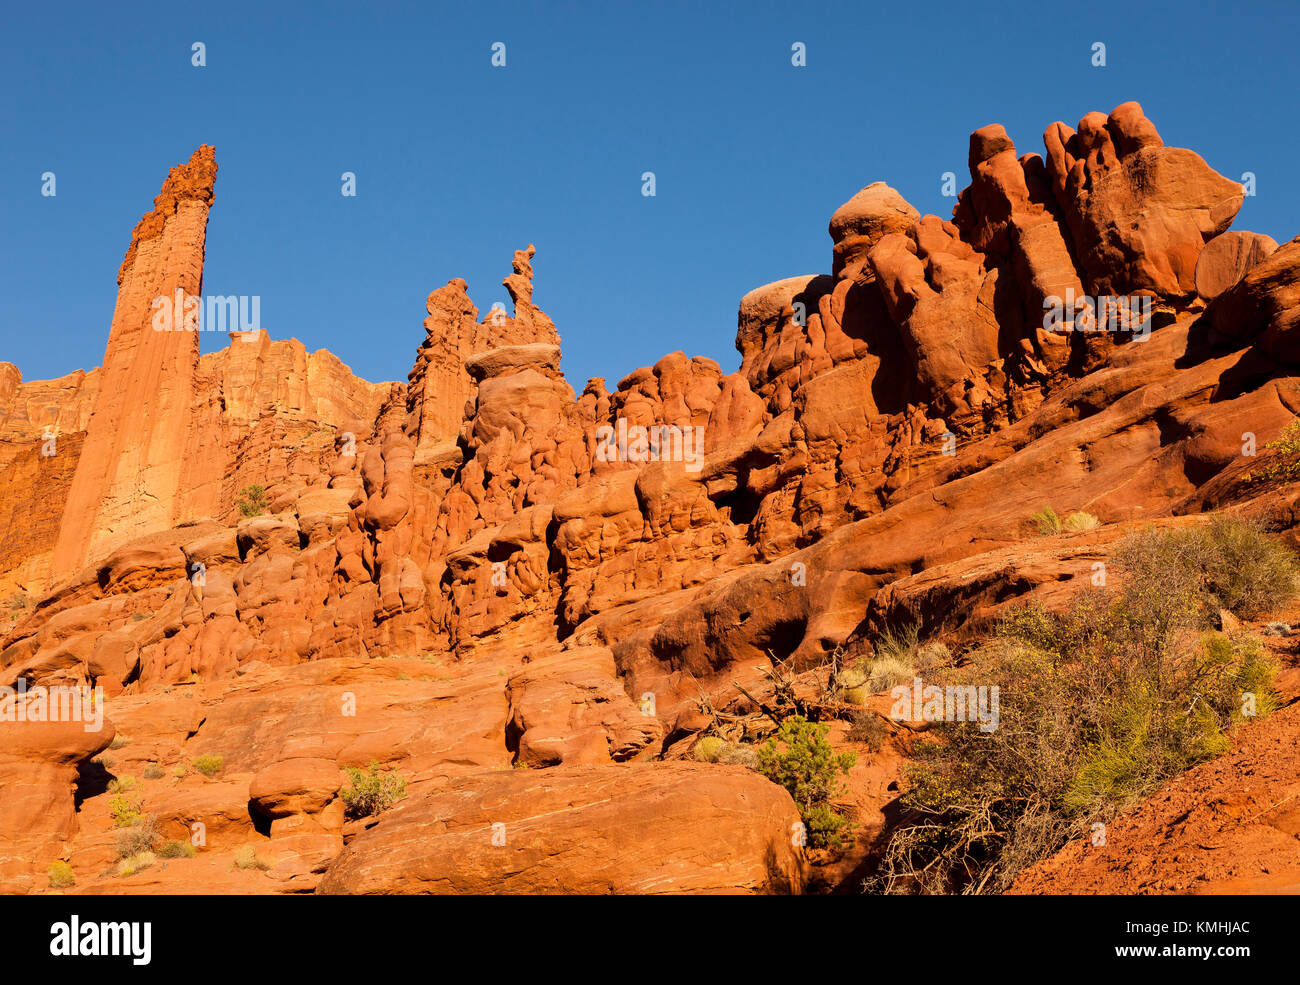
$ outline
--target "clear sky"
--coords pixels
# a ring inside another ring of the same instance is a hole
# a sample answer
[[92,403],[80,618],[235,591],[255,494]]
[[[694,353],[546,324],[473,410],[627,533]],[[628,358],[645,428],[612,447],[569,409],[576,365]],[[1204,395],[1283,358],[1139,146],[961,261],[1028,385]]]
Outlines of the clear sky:
[[[17,364],[31,380],[100,364],[115,301],[115,277],[135,223],[149,208],[168,169],[205,142],[215,144],[220,169],[207,239],[206,294],[260,295],[263,327],[333,351],[367,380],[405,379],[423,335],[424,298],[452,277],[463,276],[480,311],[509,300],[501,284],[514,249],[535,242],[535,302],[552,316],[563,339],[565,373],[578,391],[592,375],[614,384],[630,371],[676,349],[710,356],[732,371],[737,301],[749,289],[782,277],[830,270],[829,215],[863,185],[885,179],[922,211],[951,216],[939,176],[953,170],[965,186],[968,133],[1001,121],[1021,152],[1041,150],[1044,127],[1136,98],[1169,144],[1190,147],[1231,178],[1253,171],[1258,184],[1235,223],[1284,241],[1299,233],[1297,3],[1049,4],[806,2],[412,3],[6,3],[0,26],[0,357]],[[340,195],[343,171],[357,174],[357,197]],[[41,196],[41,174],[55,172],[57,196]],[[642,196],[642,172],[656,173],[656,197]],[[506,67],[492,67],[492,44],[506,43]],[[190,64],[195,41],[206,44],[206,68]],[[806,44],[806,67],[791,65],[793,43]],[[1106,44],[1106,67],[1090,64],[1097,41]],[[205,352],[226,342],[206,336]]]

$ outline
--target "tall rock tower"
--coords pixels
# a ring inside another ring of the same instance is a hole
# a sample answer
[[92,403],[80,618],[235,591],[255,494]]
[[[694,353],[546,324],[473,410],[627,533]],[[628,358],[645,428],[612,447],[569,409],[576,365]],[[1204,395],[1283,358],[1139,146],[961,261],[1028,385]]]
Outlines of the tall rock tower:
[[202,145],[186,164],[172,168],[151,211],[138,222],[118,276],[119,292],[87,434],[63,514],[53,558],[52,579],[58,583],[88,564],[101,559],[123,542],[148,531],[169,527],[177,520],[176,511],[200,348],[198,335],[178,324],[170,331],[154,330],[155,298],[201,296],[206,227],[217,169],[213,146]]

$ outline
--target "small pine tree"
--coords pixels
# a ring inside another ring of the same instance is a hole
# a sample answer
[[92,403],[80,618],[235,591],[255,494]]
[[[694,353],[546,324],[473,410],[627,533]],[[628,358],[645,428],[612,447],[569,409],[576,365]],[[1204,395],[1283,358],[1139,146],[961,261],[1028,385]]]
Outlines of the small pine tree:
[[782,721],[777,736],[758,749],[758,770],[770,780],[784,787],[795,801],[807,830],[808,844],[814,848],[843,846],[848,820],[832,808],[831,800],[840,788],[839,777],[846,774],[856,761],[854,753],[836,754],[826,737],[829,728],[808,721],[799,715]]
[[244,517],[254,517],[262,515],[268,511],[268,506],[266,489],[261,484],[251,484],[242,489],[236,504]]

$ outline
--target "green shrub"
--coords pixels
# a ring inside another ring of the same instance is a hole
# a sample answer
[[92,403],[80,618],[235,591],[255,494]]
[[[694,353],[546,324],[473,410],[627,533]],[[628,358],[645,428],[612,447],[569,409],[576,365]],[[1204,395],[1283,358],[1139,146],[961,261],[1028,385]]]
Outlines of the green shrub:
[[110,798],[110,813],[116,826],[121,827],[135,826],[142,821],[142,802],[138,800],[133,800],[125,795],[120,794]]
[[240,491],[236,504],[244,517],[254,517],[262,515],[267,512],[268,506],[266,489],[261,484],[250,484]]
[[1274,453],[1263,467],[1256,472],[1246,475],[1247,480],[1251,479],[1293,481],[1300,477],[1300,417],[1285,426],[1278,439],[1265,445],[1265,449]]
[[75,883],[75,873],[68,862],[56,859],[47,869],[47,873],[50,888],[59,889],[65,888]]
[[1221,607],[1245,618],[1251,618],[1278,608],[1296,595],[1297,558],[1288,548],[1265,534],[1258,523],[1241,518],[1218,515],[1204,532],[1205,554],[1202,562],[1207,588]]
[[[989,734],[962,722],[936,722],[909,770],[911,787],[903,799],[906,817],[889,837],[879,874],[867,887],[884,891],[977,892],[1005,890],[1020,872],[1183,771],[1226,750],[1228,729],[1250,714],[1265,715],[1278,705],[1273,683],[1278,667],[1256,638],[1215,633],[1209,629],[1223,599],[1276,599],[1285,595],[1268,572],[1277,561],[1252,533],[1219,522],[1197,530],[1166,532],[1147,530],[1125,539],[1115,553],[1124,576],[1118,588],[1082,591],[1059,615],[1031,605],[1012,614],[966,666],[939,672],[945,682],[999,687],[999,726]],[[1242,561],[1230,580],[1223,569],[1227,555]],[[1273,585],[1271,590],[1228,590],[1229,585]]]
[[157,856],[165,859],[184,858],[194,858],[198,851],[190,842],[173,840],[165,842],[157,852]]
[[781,723],[776,736],[757,750],[758,770],[770,780],[784,787],[794,800],[805,825],[808,843],[812,847],[842,847],[849,821],[831,807],[831,800],[841,789],[839,777],[847,774],[857,759],[852,753],[837,754],[826,738],[828,727],[807,721],[802,716],[792,716]]
[[1062,528],[1061,519],[1051,506],[1046,506],[1030,516],[1035,525],[1040,536],[1052,536],[1060,533]]
[[368,771],[353,766],[346,769],[350,785],[343,788],[340,795],[348,815],[354,817],[371,816],[389,808],[394,803],[405,796],[406,780],[395,770],[380,771],[377,762],[371,761]]
[[1266,534],[1256,520],[1217,514],[1207,525],[1174,531],[1145,530],[1124,539],[1116,554],[1122,569],[1151,583],[1154,576],[1162,586],[1171,585],[1180,596],[1197,595],[1201,599],[1200,616],[1208,627],[1219,608],[1247,619],[1278,608],[1296,595],[1297,558],[1289,549]]
[[256,869],[265,871],[270,868],[269,864],[259,858],[253,846],[245,845],[237,849],[234,858],[234,866],[238,869],[245,870]]
[[195,758],[191,764],[194,769],[210,779],[224,768],[224,759],[221,755],[204,754]]

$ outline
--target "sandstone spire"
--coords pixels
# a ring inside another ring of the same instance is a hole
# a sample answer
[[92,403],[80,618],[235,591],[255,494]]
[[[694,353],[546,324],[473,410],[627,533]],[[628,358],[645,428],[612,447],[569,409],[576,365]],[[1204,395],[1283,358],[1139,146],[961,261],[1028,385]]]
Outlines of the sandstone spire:
[[407,433],[417,441],[416,463],[422,463],[436,446],[455,438],[465,417],[466,402],[475,392],[474,382],[466,371],[465,360],[473,355],[505,347],[543,343],[557,348],[560,340],[549,317],[532,303],[533,288],[531,259],[536,251],[531,243],[526,249],[513,251],[512,272],[502,282],[515,306],[513,318],[498,306],[488,311],[482,321],[477,321],[479,312],[467,293],[467,282],[457,277],[430,294],[425,305],[430,316],[424,322],[427,337],[418,350],[415,364],[409,376]]
[[132,536],[173,524],[183,455],[190,419],[194,376],[200,354],[196,332],[154,330],[155,297],[201,296],[206,225],[217,169],[213,146],[199,146],[187,164],[172,168],[150,212],[138,222],[118,275],[119,292],[102,368],[100,386],[87,428],[87,436],[69,494],[55,548],[52,575],[57,582],[105,555]]

